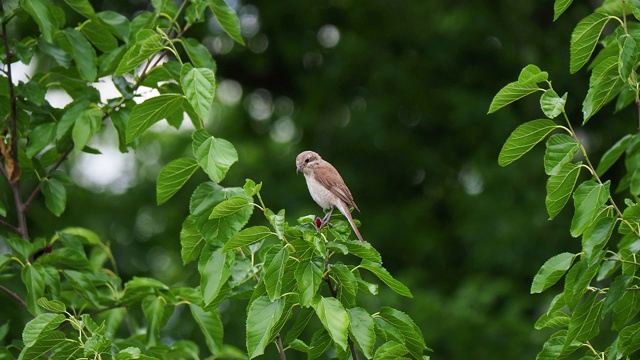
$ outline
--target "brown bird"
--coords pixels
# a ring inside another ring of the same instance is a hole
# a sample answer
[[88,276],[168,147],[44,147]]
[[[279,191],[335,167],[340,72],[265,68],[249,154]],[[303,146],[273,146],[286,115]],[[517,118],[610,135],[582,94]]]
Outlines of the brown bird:
[[326,224],[330,218],[334,208],[337,208],[347,219],[359,240],[364,243],[364,241],[355,224],[350,211],[350,206],[353,206],[356,210],[360,211],[354,200],[352,195],[338,171],[328,162],[324,160],[316,153],[312,151],[304,151],[297,156],[296,161],[296,173],[302,171],[305,177],[309,192],[314,201],[324,209],[329,211],[322,220],[322,225]]

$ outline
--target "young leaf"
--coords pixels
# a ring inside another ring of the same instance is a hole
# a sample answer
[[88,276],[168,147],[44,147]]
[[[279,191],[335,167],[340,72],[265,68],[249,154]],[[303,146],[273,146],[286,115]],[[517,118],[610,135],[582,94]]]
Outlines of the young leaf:
[[379,263],[372,262],[368,260],[363,259],[359,267],[369,270],[371,272],[397,293],[401,295],[409,298],[413,298],[413,297],[409,289],[403,284],[397,280],[393,278],[385,268]]
[[55,313],[63,313],[66,311],[66,307],[64,303],[58,300],[49,300],[44,297],[42,297],[37,300],[37,304],[43,308],[47,310],[51,311]]
[[546,328],[566,328],[570,320],[569,315],[562,311],[555,311],[551,313],[546,313],[542,315],[534,325],[534,329],[540,330]]
[[336,298],[329,298],[321,297],[312,304],[318,317],[336,345],[345,350],[347,349],[348,330],[349,326],[349,317],[347,312]]
[[581,163],[566,163],[560,169],[557,175],[550,176],[547,182],[546,187],[547,194],[545,199],[545,203],[550,219],[553,219],[565,206],[572,192],[580,172],[581,167]]
[[543,94],[540,99],[540,104],[541,108],[544,113],[548,118],[553,119],[560,115],[564,109],[566,102],[567,96],[567,92],[561,97],[552,89],[547,89]]
[[270,229],[264,226],[254,226],[242,230],[237,233],[230,238],[225,244],[223,248],[225,250],[229,250],[249,245],[255,243],[264,239],[269,236],[274,234]]
[[604,153],[596,169],[598,176],[602,176],[619,158],[624,152],[629,142],[633,136],[629,134],[627,134],[619,140],[609,149]]
[[58,39],[60,46],[72,56],[79,74],[82,79],[91,82],[95,81],[97,76],[97,56],[95,50],[91,44],[83,34],[75,29],[67,28],[62,32],[63,36]]
[[604,27],[610,18],[608,15],[595,12],[583,19],[578,23],[571,36],[570,53],[570,73],[574,73],[584,66],[589,59],[604,28]]
[[540,293],[556,283],[570,267],[575,255],[571,253],[566,252],[554,256],[546,261],[535,276],[532,283],[530,291],[532,294],[536,293]]
[[118,77],[133,70],[138,66],[164,48],[161,35],[150,29],[143,29],[136,34],[136,40],[134,45],[125,53],[116,70],[115,69],[114,77]]
[[580,235],[591,225],[609,197],[610,180],[601,185],[593,180],[589,180],[579,185],[573,195],[575,207],[575,213],[571,223],[571,235],[575,237]]
[[549,175],[557,175],[565,164],[572,161],[579,149],[579,144],[571,137],[565,134],[555,134],[548,138],[546,145],[546,149],[544,157],[544,162],[545,172]]
[[157,199],[157,205],[161,205],[168,200],[185,184],[198,168],[198,164],[196,160],[191,158],[178,158],[163,167],[158,176],[156,189]]
[[101,110],[95,107],[89,107],[80,113],[78,118],[75,121],[72,133],[72,137],[74,144],[74,154],[81,152],[89,142],[92,136],[99,131],[102,123],[103,114]]
[[239,44],[244,45],[244,41],[242,37],[239,20],[235,10],[228,6],[224,0],[207,0],[208,4],[224,31]]
[[150,127],[157,122],[168,117],[181,110],[182,105],[185,100],[184,96],[180,94],[166,94],[150,98],[141,103],[136,105],[132,110],[126,130],[126,142],[130,143]]
[[359,307],[355,307],[347,310],[349,315],[349,330],[353,337],[355,343],[368,360],[373,357],[373,351],[376,339],[374,327],[374,320],[365,309]]
[[246,323],[246,345],[250,360],[264,353],[264,350],[271,338],[273,328],[277,324],[283,313],[286,300],[281,298],[271,302],[267,296],[260,296],[250,304],[247,312]]
[[196,39],[192,38],[183,38],[181,44],[183,45],[191,63],[197,68],[204,68],[209,69],[215,72],[216,68],[216,64],[209,50]]
[[225,139],[210,137],[196,149],[195,155],[200,165],[209,176],[211,180],[217,183],[221,182],[223,180],[232,164],[238,160],[238,155],[233,145]]
[[56,125],[54,122],[47,122],[36,126],[29,132],[28,137],[28,141],[26,149],[26,153],[29,158],[32,158],[48,145],[54,140]]
[[206,120],[212,105],[216,89],[215,75],[212,70],[204,68],[192,68],[185,73],[181,75],[181,84],[187,99],[201,119]]
[[513,82],[508,84],[504,87],[496,94],[491,103],[488,112],[490,114],[502,108],[511,103],[520,99],[537,91],[544,91],[534,82],[529,82],[523,83],[517,82]]
[[499,155],[498,162],[500,166],[506,166],[519,158],[534,147],[539,142],[543,139],[552,131],[559,127],[553,121],[546,119],[542,119],[540,120],[535,120],[522,124],[516,128],[505,142]]

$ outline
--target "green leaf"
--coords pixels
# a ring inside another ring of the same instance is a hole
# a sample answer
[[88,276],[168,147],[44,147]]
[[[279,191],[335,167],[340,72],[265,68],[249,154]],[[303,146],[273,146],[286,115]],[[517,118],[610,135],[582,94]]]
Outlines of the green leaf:
[[564,109],[566,102],[567,96],[567,92],[561,97],[552,89],[547,89],[543,94],[540,99],[540,104],[541,108],[544,113],[548,118],[553,119],[560,115]]
[[338,300],[334,298],[319,297],[312,304],[317,315],[323,325],[336,345],[345,350],[346,350],[348,346],[347,341],[348,337],[349,319],[349,315]]
[[344,255],[348,254],[346,253],[374,262],[382,263],[382,260],[380,253],[369,243],[363,243],[357,240],[345,240],[347,241],[333,242],[327,242],[327,248],[336,251],[343,251],[339,248],[342,246],[346,247],[347,251]]
[[368,260],[363,259],[359,267],[369,270],[371,272],[381,280],[388,286],[397,293],[401,295],[406,297],[413,298],[413,297],[409,289],[403,284],[397,280],[392,277],[384,267],[379,263],[372,262]]
[[598,176],[602,176],[620,157],[624,152],[629,142],[633,136],[629,134],[627,134],[619,140],[609,149],[604,153],[596,169]]
[[314,261],[313,257],[309,257],[302,259],[296,268],[294,275],[297,283],[299,300],[300,305],[305,307],[310,305],[312,300],[319,288],[322,282],[323,271],[322,264]]
[[553,121],[546,119],[542,119],[540,120],[535,120],[522,124],[516,128],[505,142],[499,155],[498,162],[500,166],[506,166],[519,158],[529,151],[539,142],[547,136],[552,131],[559,127]]
[[640,310],[640,294],[638,294],[638,291],[627,291],[618,302],[614,304],[613,317],[613,329],[618,331],[622,329],[625,325],[637,315]]
[[204,68],[209,69],[215,72],[216,68],[216,64],[210,52],[205,46],[201,44],[199,40],[192,38],[183,38],[181,44],[183,45],[186,52],[190,60],[194,67],[199,68]]
[[125,285],[125,289],[128,290],[139,288],[146,289],[152,289],[169,290],[168,286],[162,282],[153,278],[143,277],[136,277],[134,276],[132,280],[128,281]]
[[568,315],[562,311],[555,311],[551,313],[546,313],[541,316],[535,324],[534,327],[535,329],[540,330],[546,328],[565,328],[568,326],[570,319],[569,315]]
[[80,29],[79,29],[90,42],[96,47],[103,52],[107,53],[117,49],[118,47],[118,42],[115,36],[110,33],[108,27],[104,26],[99,22],[95,20],[91,20],[84,23]]
[[509,104],[518,100],[537,91],[544,91],[534,82],[529,82],[523,83],[517,82],[513,82],[508,84],[504,87],[496,94],[491,103],[488,112],[490,114],[504,107]]
[[95,107],[89,107],[81,112],[77,118],[76,118],[72,132],[72,137],[74,144],[74,154],[81,152],[89,142],[92,136],[99,131],[102,123],[103,114],[101,110]]
[[196,149],[195,155],[200,165],[209,176],[211,180],[217,183],[221,182],[223,180],[232,164],[238,160],[238,155],[233,145],[225,139],[210,137]]
[[588,262],[592,257],[594,255],[600,252],[604,247],[611,236],[616,223],[616,219],[611,217],[603,217],[599,219],[584,232],[582,241],[583,253]]
[[[265,215],[269,221],[279,239],[284,240],[285,225],[286,224],[285,217],[285,210],[281,209],[278,214],[274,214],[270,209],[265,209]],[[245,185],[245,194],[247,189]],[[261,187],[260,185],[255,188]],[[251,196],[253,195],[248,195]]]
[[620,222],[619,232],[626,235],[632,233],[637,230],[640,226],[640,204],[631,204],[624,210],[621,223]]
[[100,307],[99,294],[100,294],[93,283],[89,277],[86,273],[80,272],[73,270],[63,270],[62,272],[71,285],[75,291],[83,297],[89,304],[97,309],[101,308]]
[[312,308],[301,308],[293,324],[287,333],[284,339],[284,343],[286,344],[290,343],[300,336],[306,327],[312,317],[315,313]]
[[586,17],[579,22],[571,35],[570,54],[570,73],[574,73],[584,66],[589,59],[606,24],[610,18],[606,15],[601,13],[593,13]]
[[266,290],[270,300],[273,301],[282,296],[282,290],[286,268],[285,265],[288,259],[289,255],[288,247],[282,247],[270,261],[265,263],[263,280],[265,284]]
[[226,33],[237,42],[242,45],[244,45],[244,41],[241,35],[239,19],[236,13],[232,8],[228,6],[224,0],[207,0],[208,6],[210,7],[221,26]]
[[636,66],[638,61],[638,55],[636,51],[636,42],[631,35],[627,34],[622,34],[618,39],[618,41],[620,48],[618,66],[618,70],[621,78],[625,81],[630,77]]
[[258,242],[273,234],[270,229],[264,226],[254,226],[242,230],[230,238],[225,244],[223,250],[229,250],[248,245]]
[[540,293],[556,283],[565,273],[570,267],[575,255],[571,253],[566,252],[554,256],[546,261],[535,276],[532,283],[530,291],[532,294],[536,293]]
[[66,307],[64,303],[58,300],[49,300],[44,297],[42,297],[37,300],[37,304],[43,308],[47,310],[51,311],[55,313],[63,313],[66,311]]
[[21,0],[20,3],[21,8],[31,16],[38,26],[44,40],[49,43],[53,43],[53,38],[55,33],[59,27],[59,23],[53,8],[54,5],[48,0]]
[[569,7],[573,0],[556,0],[554,3],[554,17],[553,21],[557,20],[568,7]]
[[617,342],[619,354],[623,357],[627,357],[631,355],[640,349],[640,322],[636,322],[636,323],[628,326],[623,329],[619,333]]
[[[18,359],[44,359],[48,358],[48,354],[54,350],[59,349],[63,346],[69,346],[77,349],[80,348],[80,344],[72,340],[66,339],[64,333],[57,331],[53,331],[41,337],[40,337],[36,343],[32,346],[23,348]],[[82,356],[69,356],[65,358],[79,358]]]
[[181,84],[187,99],[194,109],[200,118],[204,120],[208,119],[208,115],[213,103],[216,90],[215,74],[212,70],[204,68],[193,68],[188,64],[183,66],[183,70],[191,68],[181,75]]
[[604,252],[601,252],[590,259],[582,258],[580,261],[576,262],[567,274],[565,278],[564,291],[564,298],[567,308],[571,311],[573,311],[589,288],[592,280],[600,269],[600,263],[604,256]]
[[23,330],[22,337],[25,347],[31,347],[41,338],[56,330],[59,325],[65,320],[65,316],[62,314],[45,313],[37,316],[26,324]]
[[229,199],[223,201],[214,207],[210,215],[209,214],[209,219],[217,219],[233,215],[241,211],[246,208],[249,204],[249,199],[245,196],[236,196]]
[[28,143],[26,149],[26,153],[29,158],[32,158],[53,141],[55,134],[56,124],[53,122],[47,122],[36,126],[29,132],[28,137]]
[[571,223],[571,235],[575,237],[580,235],[591,225],[609,197],[610,180],[601,185],[592,179],[579,185],[576,189],[573,195],[575,207],[575,213]]
[[149,295],[143,299],[141,306],[147,323],[147,341],[150,346],[155,346],[158,342],[160,335],[160,331],[166,324],[174,310],[174,306],[169,306],[163,296]]
[[630,190],[632,194],[636,195],[640,194],[640,136],[634,136],[631,140],[626,149],[625,167],[626,167]]
[[61,182],[54,178],[47,178],[42,183],[42,191],[45,198],[45,205],[54,215],[59,217],[64,211],[66,206],[66,201],[67,197],[66,190],[64,186]]
[[130,143],[150,127],[157,122],[168,117],[181,110],[182,105],[185,100],[184,96],[180,94],[166,94],[150,98],[135,106],[132,111],[126,129],[126,142]]
[[227,281],[229,277],[231,267],[235,258],[233,252],[224,250],[220,248],[212,252],[209,247],[205,247],[202,253],[198,266],[198,270],[201,276],[200,285],[201,294],[206,305],[210,304],[218,295],[222,287]]
[[546,187],[547,194],[545,199],[545,203],[550,219],[552,219],[559,214],[566,204],[573,190],[580,172],[581,167],[581,163],[566,163],[559,170],[558,174],[550,176],[547,182]]
[[541,70],[537,65],[529,64],[521,70],[517,82],[521,84],[532,83],[539,83],[548,80],[548,73]]
[[396,341],[388,341],[382,345],[377,349],[373,358],[375,360],[392,360],[401,359],[403,355],[407,354],[409,352],[407,348],[402,344]]
[[114,77],[118,77],[135,69],[139,65],[163,49],[164,49],[164,45],[162,43],[162,35],[161,35],[150,29],[143,29],[136,34],[136,40],[134,45],[125,53],[114,74]]
[[196,160],[191,158],[178,158],[163,167],[158,176],[156,189],[157,199],[157,204],[160,205],[170,199],[190,178],[198,168],[198,164]]
[[216,310],[203,310],[201,307],[194,304],[189,304],[192,315],[198,324],[203,335],[204,335],[207,346],[209,350],[212,354],[216,354],[220,353],[223,346],[223,325],[221,320],[220,313]]
[[621,274],[611,283],[607,292],[602,311],[602,316],[604,317],[613,310],[617,303],[621,300],[623,296],[626,292],[633,279],[633,277],[629,275]]
[[96,18],[96,14],[92,6],[88,0],[64,0],[68,5],[80,14],[84,16],[89,19]]
[[74,60],[76,67],[81,78],[87,81],[92,82],[96,80],[97,74],[97,56],[95,51],[91,44],[83,34],[75,29],[68,28],[62,31],[62,37],[57,38],[62,49],[68,52]]
[[405,340],[404,344],[407,348],[414,358],[418,359],[422,357],[425,349],[427,349],[422,333],[418,327],[408,315],[398,310],[388,307],[383,307],[379,313],[380,317],[400,331]]
[[549,175],[558,175],[564,165],[572,161],[579,149],[579,144],[571,137],[565,134],[555,134],[548,138],[546,145],[546,149],[544,157],[544,162],[545,172]]
[[342,302],[344,306],[350,308],[356,306],[356,296],[358,288],[358,278],[350,270],[347,266],[341,263],[337,263],[330,266],[330,275],[335,279],[338,290],[338,299]]
[[353,337],[355,343],[365,356],[368,359],[372,358],[376,337],[374,327],[374,320],[365,309],[359,307],[355,307],[347,310],[349,315],[349,330]]
[[599,332],[599,320],[604,300],[596,298],[597,294],[596,292],[592,292],[586,300],[580,305],[576,309],[573,313],[570,321],[568,327],[566,339],[562,350],[561,355],[567,355],[574,351],[573,342],[585,342],[596,336]]
[[246,323],[246,345],[250,359],[251,359],[263,354],[266,346],[270,341],[273,329],[280,319],[284,311],[285,299],[277,299],[271,302],[267,296],[260,296],[250,304],[247,312]]
[[590,82],[590,87],[584,100],[582,109],[584,121],[583,125],[596,113],[619,93],[624,83],[619,74],[617,64],[617,57],[613,56],[604,60],[593,70]]
[[185,265],[198,258],[205,244],[205,240],[204,239],[198,230],[193,216],[188,216],[183,223],[180,234],[181,250],[181,257],[184,265]]
[[308,353],[308,359],[311,360],[317,358],[329,349],[331,345],[332,340],[328,333],[325,329],[321,329],[316,331],[312,337],[311,344],[310,342]]

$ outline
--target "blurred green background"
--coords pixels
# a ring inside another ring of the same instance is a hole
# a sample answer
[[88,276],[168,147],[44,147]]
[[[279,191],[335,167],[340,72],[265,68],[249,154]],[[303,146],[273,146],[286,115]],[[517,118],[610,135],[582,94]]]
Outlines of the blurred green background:
[[[550,334],[532,327],[555,293],[529,295],[530,281],[544,261],[558,252],[579,250],[579,239],[571,239],[568,230],[572,204],[550,223],[544,205],[546,179],[542,165],[542,146],[507,168],[498,167],[497,156],[504,141],[517,125],[543,116],[534,96],[491,115],[485,115],[493,95],[508,82],[516,80],[521,68],[532,62],[548,72],[558,93],[570,92],[567,110],[577,126],[581,121],[581,104],[588,86],[588,72],[568,76],[569,40],[574,25],[593,10],[587,2],[576,2],[557,22],[553,22],[553,1],[407,0],[372,0],[254,1],[234,0],[228,2],[238,11],[247,47],[234,44],[213,20],[199,25],[187,35],[201,39],[217,60],[218,98],[207,127],[210,132],[235,144],[240,159],[223,182],[223,186],[242,186],[246,177],[262,183],[265,204],[274,211],[285,209],[289,223],[306,214],[322,214],[308,194],[303,177],[295,175],[294,158],[301,150],[315,149],[341,172],[362,212],[357,215],[364,238],[381,252],[386,269],[412,289],[415,299],[401,298],[381,285],[381,296],[361,299],[372,310],[388,304],[409,314],[423,331],[433,359],[533,359]],[[198,284],[195,263],[184,267],[180,259],[179,230],[188,212],[189,196],[198,183],[207,179],[200,173],[171,200],[158,208],[155,204],[155,179],[160,168],[172,159],[189,154],[189,129],[174,130],[157,126],[143,138],[138,154],[119,155],[108,130],[91,144],[105,155],[83,155],[72,160],[67,167],[80,186],[70,189],[67,210],[59,219],[46,212],[41,198],[29,214],[32,235],[51,236],[51,230],[75,225],[90,228],[111,243],[122,278],[153,276],[173,286]],[[622,134],[637,131],[634,112],[614,114],[609,105],[582,131],[588,150],[595,160]],[[222,309],[226,342],[243,347],[244,304],[224,304]],[[131,17],[150,6],[147,0],[92,0],[96,11],[114,10]],[[172,321],[169,326],[173,337],[200,341],[189,322]],[[5,294],[0,294],[0,302],[9,310],[18,306]],[[276,358],[275,350],[268,347],[266,358]]]

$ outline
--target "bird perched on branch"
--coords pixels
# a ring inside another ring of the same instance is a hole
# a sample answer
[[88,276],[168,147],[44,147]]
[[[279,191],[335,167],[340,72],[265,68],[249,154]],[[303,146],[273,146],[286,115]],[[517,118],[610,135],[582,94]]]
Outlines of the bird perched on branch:
[[351,215],[350,208],[351,206],[360,211],[354,200],[352,195],[339,173],[330,163],[324,160],[316,153],[312,151],[304,151],[297,156],[296,161],[296,173],[301,171],[305,177],[309,192],[314,201],[325,210],[329,210],[321,222],[321,225],[326,224],[330,219],[333,209],[337,208],[347,219],[359,240],[364,243],[364,241]]

